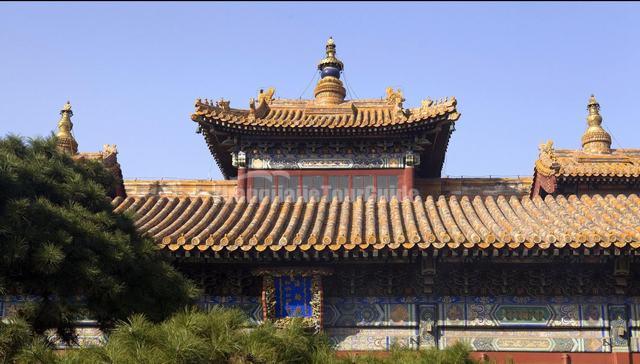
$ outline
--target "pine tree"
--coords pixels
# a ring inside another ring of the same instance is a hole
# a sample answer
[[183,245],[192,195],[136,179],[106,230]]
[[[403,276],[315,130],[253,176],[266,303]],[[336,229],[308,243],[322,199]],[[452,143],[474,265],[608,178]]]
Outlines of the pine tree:
[[153,242],[136,231],[130,216],[114,213],[107,193],[115,188],[115,178],[100,162],[88,160],[76,161],[66,154],[56,151],[56,137],[28,139],[10,135],[0,139],[0,295],[30,297],[29,303],[19,310],[19,314],[40,334],[51,328],[56,329],[59,336],[67,340],[73,339],[73,323],[80,318],[97,319],[102,328],[107,328],[134,313],[142,313],[153,321],[160,321],[177,309],[193,302],[198,293],[193,284],[174,269],[156,249]]

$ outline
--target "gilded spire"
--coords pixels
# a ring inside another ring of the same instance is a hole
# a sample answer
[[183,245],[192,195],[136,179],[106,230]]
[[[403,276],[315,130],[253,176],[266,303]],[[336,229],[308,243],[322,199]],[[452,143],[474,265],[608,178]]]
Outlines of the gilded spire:
[[588,153],[603,154],[611,152],[611,136],[602,127],[602,117],[600,114],[600,106],[594,95],[591,95],[588,105],[588,114],[587,119],[588,127],[582,137],[582,148],[584,152]]
[[58,123],[58,130],[56,134],[57,140],[57,147],[59,151],[70,154],[76,154],[78,151],[78,145],[72,133],[73,124],[71,121],[71,116],[73,116],[73,112],[69,100],[60,111],[61,117]]
[[346,95],[346,91],[340,79],[340,73],[344,68],[343,63],[336,56],[336,44],[331,36],[326,43],[326,57],[319,62],[318,67],[321,74],[321,78],[314,91],[317,103],[332,104],[338,104],[344,101]]
[[344,65],[336,56],[336,46],[334,41],[331,36],[326,43],[326,57],[319,62],[318,67],[319,70],[322,71],[322,77],[331,76],[338,78],[340,78],[340,71],[344,70]]

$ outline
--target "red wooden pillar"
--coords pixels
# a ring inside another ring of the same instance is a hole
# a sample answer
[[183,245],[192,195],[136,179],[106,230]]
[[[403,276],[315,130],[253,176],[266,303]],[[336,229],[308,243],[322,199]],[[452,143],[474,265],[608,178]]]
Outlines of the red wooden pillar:
[[411,152],[407,152],[404,157],[405,167],[403,171],[403,186],[402,190],[403,194],[402,199],[406,198],[413,199],[414,177],[414,166],[419,163],[418,157]]
[[325,175],[322,178],[323,180],[322,193],[324,197],[325,195],[328,200],[329,196],[329,179],[328,175]]
[[414,166],[406,166],[403,171],[403,189],[402,198],[406,198],[413,199],[414,175]]
[[[377,183],[378,181],[378,175],[374,174],[372,174],[373,184],[373,190],[371,193],[371,194],[374,198],[376,201],[378,198],[378,193],[377,195],[378,187]],[[389,177],[384,177],[387,178]]]
[[237,180],[236,195],[237,198],[246,197],[247,177],[246,167],[239,167],[238,170]]

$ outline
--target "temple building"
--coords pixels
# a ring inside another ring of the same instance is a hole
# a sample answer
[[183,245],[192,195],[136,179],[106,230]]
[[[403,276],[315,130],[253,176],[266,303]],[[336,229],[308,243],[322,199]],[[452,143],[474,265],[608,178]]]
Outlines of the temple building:
[[[328,39],[325,57],[317,64],[320,77],[311,100],[277,98],[275,88],[263,90],[243,108],[233,108],[229,101],[196,100],[192,119],[226,180],[124,181],[124,191],[113,196],[114,211],[132,215],[139,230],[155,240],[161,250],[172,257],[175,265],[205,288],[202,304],[240,307],[255,321],[273,320],[282,325],[293,317],[302,317],[309,326],[325,332],[340,351],[387,350],[395,342],[413,347],[444,347],[460,340],[470,343],[478,357],[519,362],[586,363],[626,363],[640,360],[640,288],[637,249],[640,245],[640,149],[611,149],[611,137],[603,127],[600,106],[593,95],[588,102],[587,126],[580,150],[555,149],[551,141],[541,145],[532,178],[441,178],[444,156],[460,114],[454,97],[426,99],[417,107],[407,107],[401,91],[388,88],[383,99],[347,99],[341,76],[345,64],[337,58],[335,41]],[[76,154],[76,140],[60,138],[61,148]]]

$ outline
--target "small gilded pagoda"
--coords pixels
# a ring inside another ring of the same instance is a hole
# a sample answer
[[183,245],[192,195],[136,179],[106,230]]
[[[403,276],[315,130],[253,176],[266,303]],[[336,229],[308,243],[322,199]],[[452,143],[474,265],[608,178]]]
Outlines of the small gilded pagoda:
[[[280,324],[301,316],[309,326],[326,333],[340,351],[387,350],[395,342],[415,348],[443,347],[462,340],[470,344],[478,357],[556,363],[626,363],[640,359],[640,293],[638,251],[640,244],[640,149],[611,149],[611,136],[603,129],[600,106],[593,95],[588,102],[587,127],[580,150],[555,149],[552,142],[541,145],[532,178],[441,178],[447,147],[459,115],[456,98],[425,99],[418,107],[407,107],[401,91],[388,88],[383,99],[347,99],[341,76],[345,66],[337,56],[334,39],[328,39],[325,57],[318,64],[320,79],[310,100],[278,98],[274,88],[263,90],[243,108],[235,108],[226,100],[197,99],[192,118],[226,180],[222,181],[124,181],[124,192],[113,196],[114,211],[133,215],[137,229],[154,239],[161,250],[172,257],[175,265],[205,288],[202,304],[241,307],[256,323],[270,320]],[[61,148],[77,154],[76,140],[60,138]]]

